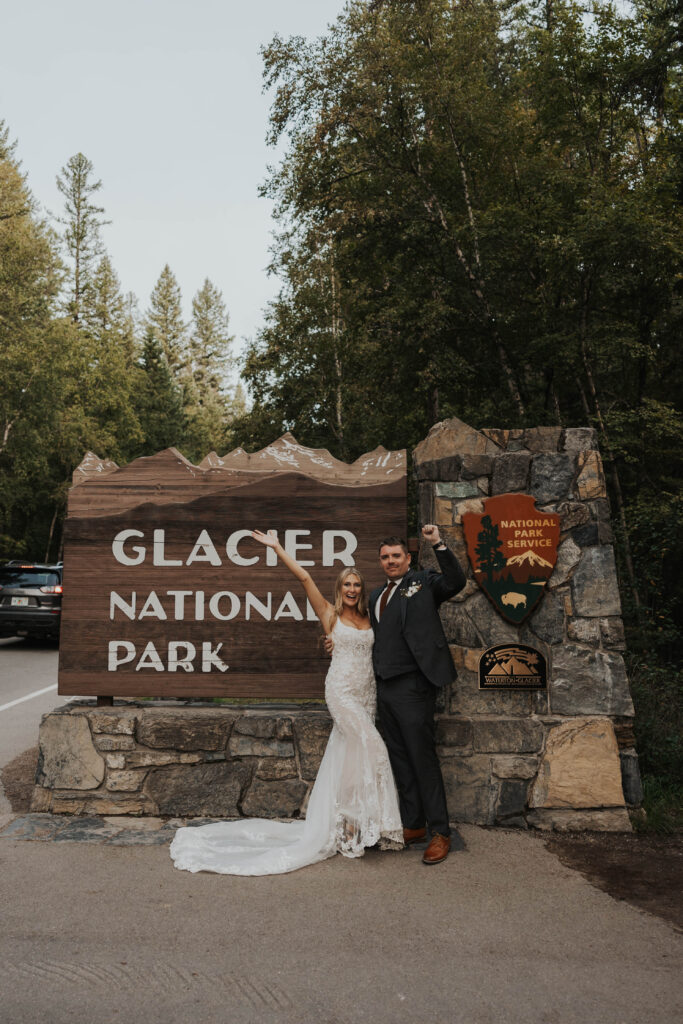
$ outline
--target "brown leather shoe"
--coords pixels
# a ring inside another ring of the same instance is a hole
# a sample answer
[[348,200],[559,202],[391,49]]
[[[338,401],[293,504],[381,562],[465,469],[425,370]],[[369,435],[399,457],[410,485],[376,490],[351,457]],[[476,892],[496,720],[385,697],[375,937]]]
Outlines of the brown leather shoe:
[[426,837],[426,827],[416,829],[404,828],[403,831],[404,844],[408,846],[414,843],[423,841]]
[[436,864],[446,859],[450,850],[451,844],[450,837],[438,834],[434,834],[423,855],[423,862],[429,865]]

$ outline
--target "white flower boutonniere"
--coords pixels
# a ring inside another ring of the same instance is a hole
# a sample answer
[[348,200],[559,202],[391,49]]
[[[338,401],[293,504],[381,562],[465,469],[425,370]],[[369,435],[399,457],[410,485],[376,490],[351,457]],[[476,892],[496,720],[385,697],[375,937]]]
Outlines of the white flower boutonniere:
[[419,592],[422,588],[422,583],[418,582],[413,582],[407,587],[400,590],[400,595],[404,597],[409,598],[413,596]]

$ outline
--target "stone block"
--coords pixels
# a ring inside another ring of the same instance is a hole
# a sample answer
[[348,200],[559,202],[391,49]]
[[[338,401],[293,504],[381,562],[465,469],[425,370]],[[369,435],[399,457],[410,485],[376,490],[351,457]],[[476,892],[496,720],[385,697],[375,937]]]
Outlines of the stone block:
[[233,734],[230,739],[228,749],[231,757],[274,757],[283,758],[294,757],[294,745],[291,740],[263,739],[248,735]]
[[574,608],[578,617],[599,617],[620,616],[621,609],[614,554],[612,546],[600,546],[585,549],[574,571],[571,583]]
[[565,430],[563,447],[564,451],[579,452],[593,450],[597,449],[598,445],[597,433],[594,428],[584,427],[577,428],[568,428]]
[[589,547],[594,546],[600,543],[599,536],[599,527],[597,522],[589,522],[581,526],[577,527],[572,530],[572,538],[579,547]]
[[167,751],[135,750],[124,754],[123,763],[119,762],[112,767],[123,767],[130,768],[139,767],[162,766],[174,764],[194,764],[205,761],[205,757],[199,753]]
[[496,428],[482,428],[481,434],[482,433],[496,444],[500,448],[504,450],[507,446],[509,438],[510,431]]
[[332,726],[331,719],[324,717],[311,717],[296,719],[294,723],[294,730],[299,756],[301,775],[305,780],[315,780],[321,760],[324,753]]
[[270,757],[265,757],[259,761],[256,771],[256,777],[265,780],[276,780],[297,777],[297,768],[295,758],[287,758],[281,759]]
[[112,709],[111,711],[98,710],[100,711],[87,710],[87,714],[93,733],[118,734],[130,735],[134,734],[137,716],[135,712],[121,711]]
[[501,715],[507,717],[527,717],[533,714],[546,714],[548,708],[547,691],[480,690],[478,686],[478,675],[459,668],[457,679],[451,684],[450,693],[449,710],[451,714],[484,716]]
[[567,629],[567,634],[569,639],[592,645],[598,647],[601,635],[599,625],[599,620],[591,618],[573,618],[569,623]]
[[522,779],[506,779],[501,782],[496,805],[495,814],[496,820],[522,815],[526,807],[528,796],[529,782]]
[[539,758],[532,756],[520,756],[513,754],[509,755],[500,755],[492,758],[492,772],[498,779],[529,779],[534,778],[538,770]]
[[186,751],[199,750],[215,750],[224,749],[235,718],[235,713],[229,712],[224,714],[217,710],[209,709],[205,712],[180,709],[176,711],[147,712],[140,718],[137,728],[137,739],[140,744],[157,749],[170,749]]
[[478,647],[481,643],[481,638],[463,603],[455,603],[448,601],[441,605],[440,612],[441,619],[446,637],[449,643],[453,643],[466,648]]
[[560,544],[558,548],[557,560],[553,571],[547,584],[548,589],[554,589],[564,584],[570,579],[573,572],[581,559],[581,550],[570,536]]
[[484,510],[483,499],[479,498],[471,498],[454,502],[454,523],[459,526],[462,522],[462,516],[468,513],[482,514]]
[[262,738],[292,739],[292,724],[290,718],[248,712],[236,720],[234,727],[234,732],[239,734]]
[[549,508],[548,511],[555,511],[560,517],[560,528],[562,534],[588,522],[590,518],[590,510],[588,506],[582,502],[570,501],[564,501],[556,504],[554,508]]
[[462,462],[461,475],[463,480],[470,480],[490,476],[493,468],[493,457],[490,455],[471,455],[467,454],[463,456]]
[[562,427],[540,427],[525,429],[523,436],[523,444],[530,451],[537,453],[554,453],[558,451],[562,434]]
[[478,752],[516,753],[537,752],[542,748],[544,736],[543,725],[532,719],[518,717],[516,718],[493,718],[472,720],[474,750]]
[[622,786],[626,803],[632,806],[638,806],[642,803],[643,793],[638,757],[634,748],[619,751],[621,771]]
[[592,500],[606,497],[606,487],[601,457],[597,451],[585,451],[578,454],[578,462],[579,474],[576,481],[576,494],[580,500]]
[[434,522],[433,511],[434,488],[433,483],[427,482],[418,484],[418,519],[421,524],[430,523]]
[[95,748],[87,719],[84,715],[57,714],[46,714],[41,723],[39,737],[40,748],[36,780],[42,786],[51,789],[66,789],[87,790],[96,789],[104,779],[105,761]]
[[424,463],[414,465],[416,476],[419,482],[432,481],[447,481],[459,478],[461,466],[461,456],[455,455],[442,458],[438,458]]
[[528,621],[528,626],[538,638],[552,646],[563,642],[565,630],[565,617],[564,602],[561,596],[551,592],[543,593],[540,604]]
[[536,498],[539,503],[561,500],[568,497],[575,471],[575,458],[573,454],[560,453],[556,454],[540,454],[532,456],[530,478],[530,491]]
[[110,791],[136,791],[141,788],[147,773],[146,770],[117,770],[108,772],[106,780],[106,788]]
[[434,522],[441,527],[453,525],[454,517],[452,500],[437,496],[434,500]]
[[529,470],[531,455],[527,452],[522,451],[500,455],[494,460],[491,479],[491,493],[495,495],[510,492],[523,492],[527,490]]
[[588,649],[568,642],[554,650],[550,686],[550,709],[553,714],[568,715],[617,715],[632,716],[634,712],[623,658],[616,652]]
[[[413,461],[418,479],[425,479],[424,470],[430,465],[451,457],[469,455],[494,454],[499,447],[488,437],[454,417],[436,424],[431,429],[427,437],[417,445],[413,452]],[[457,479],[457,474],[449,476],[439,476],[438,479]]]
[[606,718],[575,718],[550,728],[538,774],[532,788],[529,802],[531,807],[559,807],[582,808],[612,807],[624,805],[619,753],[612,723]]
[[135,748],[135,743],[134,738],[130,735],[103,735],[99,734],[94,737],[95,747],[100,751],[107,752],[127,750],[131,750]]
[[485,496],[488,496],[490,492],[490,477],[478,477],[476,481],[478,493]]
[[105,763],[108,769],[123,769],[126,763],[125,758],[123,753],[109,753],[104,756]]
[[489,757],[473,755],[468,757],[443,758],[441,765],[450,820],[486,825],[493,825],[495,818],[494,806],[498,787],[492,783]]
[[41,813],[50,811],[53,798],[53,794],[52,790],[46,789],[39,785],[33,787],[30,809],[32,813]]
[[625,807],[608,809],[582,810],[554,808],[530,810],[527,814],[527,823],[533,827],[545,831],[569,832],[574,831],[598,831],[631,832],[632,830],[628,813]]
[[[67,814],[80,815],[86,813],[86,801],[84,796],[74,797],[65,797],[55,794],[52,801],[51,814]],[[87,813],[94,813],[90,811]]]
[[466,749],[472,746],[472,724],[469,720],[447,717],[439,719],[436,724],[436,745],[445,748],[451,748]]
[[[119,797],[114,793],[100,796],[94,795],[85,800],[84,806],[81,811],[70,811],[66,813],[83,813],[97,815],[137,815],[157,814],[156,804],[143,795],[128,796],[123,794]],[[53,804],[53,813],[59,813],[56,809]]]
[[508,642],[516,642],[519,637],[519,632],[517,627],[505,621],[482,591],[478,590],[467,602],[464,606],[467,614],[474,625],[483,645],[489,647],[499,643]]
[[251,778],[252,771],[250,766],[243,762],[221,762],[189,766],[160,767],[150,772],[145,783],[144,792],[158,807],[158,814],[184,817],[236,817],[240,815],[239,805],[242,794]]
[[475,479],[474,481],[454,482],[439,482],[435,484],[435,493],[437,498],[454,499],[460,500],[473,497],[478,497],[478,487]]
[[242,813],[248,817],[275,818],[290,818],[298,816],[304,798],[307,792],[307,784],[298,779],[290,779],[274,781],[268,781],[257,778],[251,783],[242,803]]
[[606,648],[621,649],[625,649],[625,637],[623,620],[619,617],[612,617],[598,619],[603,644]]
[[[456,595],[448,600],[449,602],[462,603],[466,601],[474,594],[481,592],[479,586],[471,575],[466,581],[465,587]],[[459,559],[461,566],[466,574],[469,572],[471,574],[471,568],[466,557],[465,559]]]

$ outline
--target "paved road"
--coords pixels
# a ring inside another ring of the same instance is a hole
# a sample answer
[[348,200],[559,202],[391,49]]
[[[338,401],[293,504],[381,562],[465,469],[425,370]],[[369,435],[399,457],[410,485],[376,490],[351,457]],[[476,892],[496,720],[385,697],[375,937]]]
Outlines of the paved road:
[[[587,1024],[660,1024],[683,1017],[681,936],[670,925],[601,893],[546,850],[540,836],[462,826],[465,848],[437,867],[425,868],[416,850],[397,854],[370,852],[359,862],[338,857],[290,875],[249,879],[179,872],[172,867],[166,846],[116,846],[86,842],[0,840],[0,1024],[137,1024],[341,1024]],[[0,643],[0,707],[56,683],[57,651],[7,640]],[[0,765],[35,743],[40,715],[62,702],[54,689],[0,711]]]
[[[65,701],[57,695],[57,677],[58,651],[56,647],[47,643],[10,638],[0,640],[0,769],[23,751],[37,744],[39,723],[42,715]],[[5,798],[0,783],[0,816],[10,810]]]
[[369,853],[361,861],[336,858],[285,876],[241,878],[179,872],[173,868],[166,847],[116,847],[73,842],[0,840],[0,895],[3,923],[0,933],[0,1020],[13,1024],[135,1024],[366,1024],[658,1024],[681,1019],[681,939],[671,926],[593,888],[579,874],[562,866],[538,836],[463,826],[465,848],[437,867],[425,868],[418,852]]

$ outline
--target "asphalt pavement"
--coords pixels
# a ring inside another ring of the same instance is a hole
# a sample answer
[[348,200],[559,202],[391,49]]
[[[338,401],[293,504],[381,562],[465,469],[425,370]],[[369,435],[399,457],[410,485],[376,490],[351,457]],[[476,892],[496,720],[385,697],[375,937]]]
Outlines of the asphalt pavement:
[[[49,816],[19,816],[0,813],[0,1024],[251,1024],[428,1024],[667,1024],[683,1017],[681,935],[669,924],[599,891],[549,852],[538,834],[460,826],[458,848],[442,865],[424,867],[419,849],[387,854],[371,850],[359,861],[336,857],[288,875],[248,878],[179,872],[167,853],[173,825],[146,819],[54,819]],[[23,650],[31,663],[20,686],[4,677],[0,705],[29,696],[0,714],[1,764],[36,742],[40,714],[60,702],[55,690],[34,697],[56,671],[56,652]],[[18,654],[11,663],[0,650],[2,669],[24,663]]]

